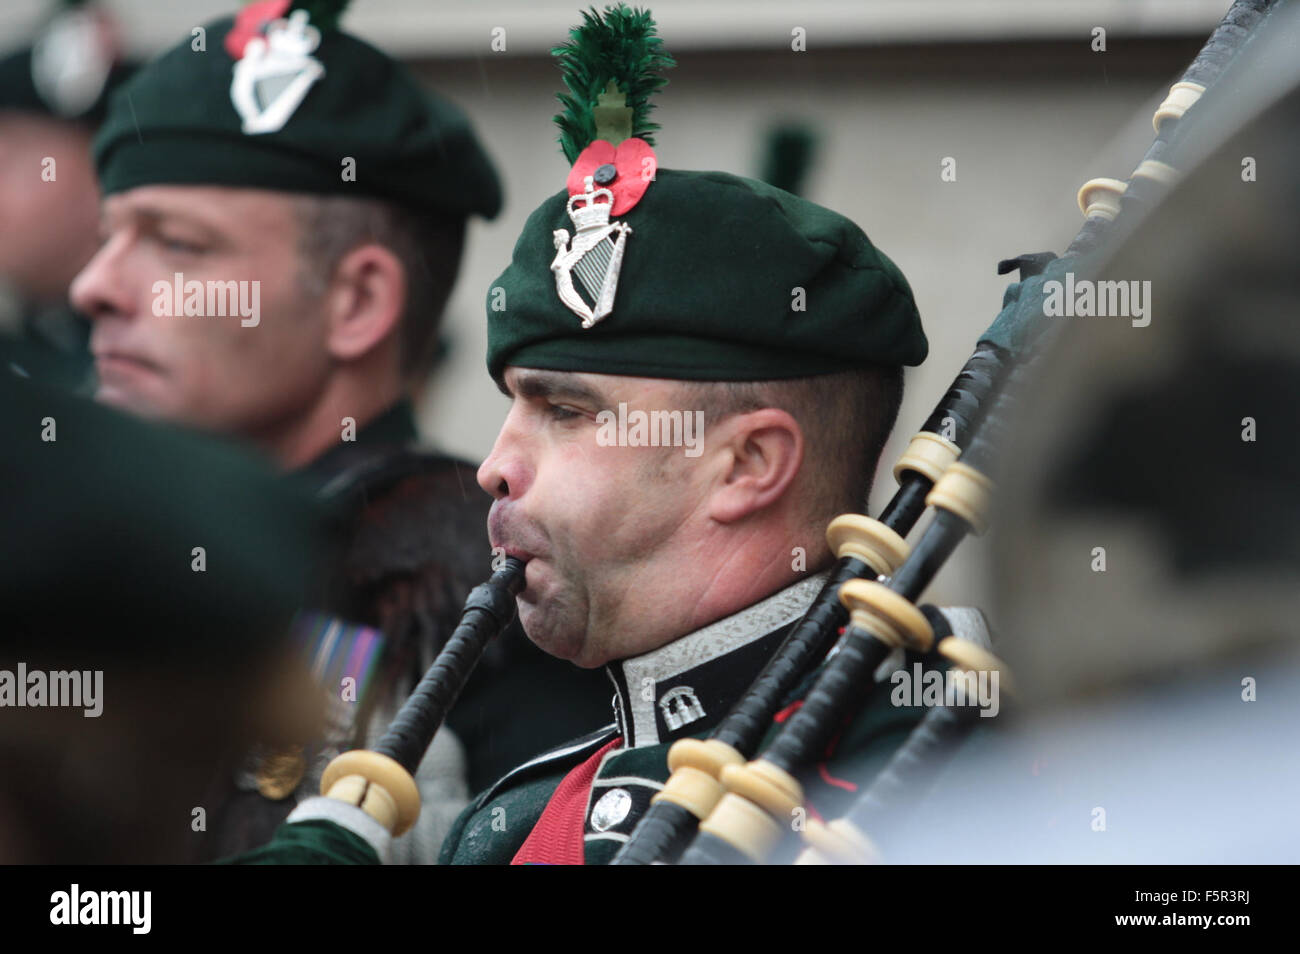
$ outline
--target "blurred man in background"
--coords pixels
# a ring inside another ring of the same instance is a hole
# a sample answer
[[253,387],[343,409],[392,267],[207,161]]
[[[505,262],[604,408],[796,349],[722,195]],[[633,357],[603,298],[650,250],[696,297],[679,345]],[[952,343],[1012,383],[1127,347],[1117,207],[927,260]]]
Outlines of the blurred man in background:
[[99,196],[90,153],[91,139],[105,112],[108,94],[131,73],[121,61],[113,22],[102,10],[92,4],[68,3],[39,32],[31,45],[0,58],[0,287],[0,296],[8,295],[11,301],[0,300],[0,329],[8,357],[22,372],[71,389],[90,385],[89,327],[85,319],[68,306],[68,289],[72,279],[97,249],[96,226]]

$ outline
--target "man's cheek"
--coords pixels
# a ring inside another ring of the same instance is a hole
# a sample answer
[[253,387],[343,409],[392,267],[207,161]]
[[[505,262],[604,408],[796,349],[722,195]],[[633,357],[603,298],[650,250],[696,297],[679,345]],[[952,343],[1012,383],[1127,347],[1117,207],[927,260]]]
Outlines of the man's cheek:
[[608,528],[602,510],[602,504],[595,481],[587,478],[576,477],[565,482],[561,492],[561,499],[553,509],[551,524],[546,528],[556,554],[581,564],[599,557],[604,542],[601,538],[602,531]]
[[174,329],[167,342],[175,361],[175,382],[180,402],[193,411],[202,414],[218,410],[231,402],[242,391],[241,376],[247,367],[238,354],[232,352],[229,342],[206,323],[227,320],[219,318],[190,318],[183,320],[194,323],[187,327]]

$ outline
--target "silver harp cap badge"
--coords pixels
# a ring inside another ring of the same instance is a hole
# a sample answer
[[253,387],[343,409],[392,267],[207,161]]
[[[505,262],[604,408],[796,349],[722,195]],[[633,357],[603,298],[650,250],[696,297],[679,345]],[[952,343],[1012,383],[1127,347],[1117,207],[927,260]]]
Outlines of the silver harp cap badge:
[[571,196],[566,208],[576,231],[571,240],[567,229],[554,229],[553,238],[556,255],[550,266],[555,278],[558,297],[567,307],[581,318],[583,328],[591,328],[612,311],[626,240],[633,230],[626,223],[609,221],[613,198],[611,190],[594,188],[593,177],[585,178],[585,192]]
[[242,131],[249,136],[279,131],[299,107],[310,89],[326,73],[323,64],[311,55],[321,43],[321,32],[308,23],[308,13],[303,10],[294,10],[288,18],[274,21],[268,25],[265,37],[254,37],[246,46],[243,57],[235,63],[230,93],[232,103],[242,120]]

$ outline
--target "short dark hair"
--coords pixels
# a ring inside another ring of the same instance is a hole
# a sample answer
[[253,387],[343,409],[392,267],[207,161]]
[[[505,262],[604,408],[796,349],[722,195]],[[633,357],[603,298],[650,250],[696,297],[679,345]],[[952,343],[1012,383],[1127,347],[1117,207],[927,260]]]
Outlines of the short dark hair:
[[687,393],[705,413],[706,423],[734,414],[772,407],[788,411],[800,425],[806,441],[805,468],[811,463],[813,493],[808,501],[808,515],[813,521],[828,520],[843,512],[865,512],[878,461],[898,415],[903,393],[903,372],[900,366],[877,365],[819,376],[747,382],[691,382]]
[[353,248],[372,242],[388,247],[404,266],[408,293],[399,326],[401,371],[406,380],[418,380],[430,372],[436,356],[442,316],[456,279],[463,251],[465,227],[464,217],[403,208],[383,199],[315,195],[295,197],[301,232],[299,244],[303,284],[315,294],[323,292],[336,266]]

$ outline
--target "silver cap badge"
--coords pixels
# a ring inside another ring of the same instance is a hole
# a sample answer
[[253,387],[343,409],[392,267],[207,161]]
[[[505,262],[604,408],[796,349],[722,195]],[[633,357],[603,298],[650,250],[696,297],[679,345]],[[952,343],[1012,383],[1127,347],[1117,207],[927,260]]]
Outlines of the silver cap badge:
[[71,10],[54,20],[33,46],[31,62],[33,83],[40,97],[60,116],[74,118],[83,114],[91,108],[103,92],[114,63],[114,54],[109,25],[97,11]]
[[266,38],[256,37],[249,41],[242,57],[235,64],[230,94],[233,105],[243,120],[242,131],[250,135],[274,132],[281,129],[301,104],[311,86],[325,74],[324,65],[310,55],[320,45],[320,31],[309,25],[307,11],[295,9],[288,18],[274,21],[267,26]]
[[[590,328],[611,313],[626,241],[632,230],[626,223],[608,221],[614,197],[609,189],[594,187],[593,178],[585,177],[585,192],[571,196],[566,208],[576,230],[571,243],[567,229],[554,229],[553,238],[556,255],[550,266],[554,274],[559,298],[569,309],[582,318],[582,328]],[[573,284],[575,274],[582,291]]]

